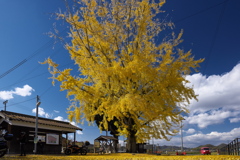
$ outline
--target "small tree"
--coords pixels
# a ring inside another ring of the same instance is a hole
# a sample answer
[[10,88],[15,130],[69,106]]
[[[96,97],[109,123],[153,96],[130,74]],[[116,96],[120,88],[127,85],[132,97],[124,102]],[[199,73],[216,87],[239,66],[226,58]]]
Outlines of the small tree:
[[176,133],[174,129],[180,123],[179,114],[188,111],[186,107],[192,98],[196,99],[196,96],[192,88],[185,85],[189,83],[184,77],[190,73],[191,69],[195,69],[202,60],[194,60],[190,51],[186,52],[176,48],[181,41],[182,32],[176,37],[173,33],[171,38],[165,38],[161,41],[158,37],[163,37],[162,31],[168,27],[172,27],[172,23],[168,23],[157,18],[162,14],[160,9],[164,2],[160,0],[160,3],[147,0],[114,0],[110,1],[102,0],[83,0],[79,2],[80,7],[74,13],[64,14],[59,14],[59,16],[67,21],[71,26],[69,37],[72,39],[71,44],[67,44],[66,48],[79,68],[79,75],[72,76],[70,72],[71,68],[61,71],[57,69],[57,64],[50,59],[44,61],[50,65],[50,71],[53,75],[53,79],[57,80],[61,82],[61,90],[68,90],[67,96],[72,102],[68,112],[71,121],[74,117],[77,122],[84,119],[90,122],[94,122],[96,115],[101,116],[101,120],[99,124],[100,129],[108,129],[109,123],[113,121],[118,133],[127,137],[128,152],[136,152],[136,143],[145,141],[151,138],[163,139],[168,139],[167,135],[173,135]]

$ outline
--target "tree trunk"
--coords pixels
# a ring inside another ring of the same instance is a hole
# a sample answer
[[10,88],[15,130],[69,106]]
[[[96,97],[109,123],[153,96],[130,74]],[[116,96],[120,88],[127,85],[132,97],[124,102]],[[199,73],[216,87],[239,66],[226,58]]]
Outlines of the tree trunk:
[[135,131],[131,131],[127,139],[127,147],[126,145],[127,150],[125,150],[129,153],[137,153],[137,147],[136,138],[136,134],[135,136],[136,132]]

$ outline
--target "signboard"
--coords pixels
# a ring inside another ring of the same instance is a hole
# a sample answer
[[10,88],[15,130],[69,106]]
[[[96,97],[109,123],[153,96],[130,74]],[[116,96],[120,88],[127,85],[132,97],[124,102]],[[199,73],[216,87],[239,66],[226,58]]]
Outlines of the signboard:
[[46,144],[51,144],[58,145],[59,143],[59,135],[55,134],[47,134],[46,137]]
[[99,148],[100,146],[100,142],[98,141],[94,141],[94,146],[95,148]]
[[38,135],[38,141],[41,140],[41,142],[45,142],[45,137],[47,136],[44,136],[40,135],[42,136]]
[[35,137],[34,139],[34,143],[37,143],[38,142],[38,138]]

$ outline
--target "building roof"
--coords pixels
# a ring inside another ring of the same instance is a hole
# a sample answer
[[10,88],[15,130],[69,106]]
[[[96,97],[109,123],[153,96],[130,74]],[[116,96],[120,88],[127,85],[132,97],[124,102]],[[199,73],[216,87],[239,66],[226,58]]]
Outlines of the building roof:
[[[8,119],[9,122],[14,121],[18,121],[31,123],[35,123],[36,119],[36,117],[34,116],[22,114],[13,112],[5,111],[0,111],[0,117],[3,117],[4,119]],[[80,130],[82,131],[82,129],[78,127],[73,125],[68,122],[61,121],[50,119],[39,117],[38,118],[38,124],[47,125],[56,127],[60,127],[69,129]]]
[[104,141],[111,140],[118,140],[118,139],[111,136],[104,136],[102,135],[95,139],[96,140],[100,140]]

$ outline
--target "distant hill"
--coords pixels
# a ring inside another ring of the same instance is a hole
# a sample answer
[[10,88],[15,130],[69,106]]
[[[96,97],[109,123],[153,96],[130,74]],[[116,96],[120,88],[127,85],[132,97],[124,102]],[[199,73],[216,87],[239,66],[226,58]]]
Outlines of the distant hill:
[[217,146],[218,148],[219,149],[224,147],[228,144],[223,143]]
[[208,147],[212,150],[215,150],[220,149],[227,145],[228,144],[221,143],[223,144],[221,144],[217,146],[215,146],[211,144],[201,145],[195,148],[192,149],[194,150],[200,150],[202,146],[203,147]]
[[[159,146],[159,149],[162,151],[172,151],[181,150],[181,147],[177,146],[169,146],[163,145],[165,146]],[[183,150],[191,150],[191,148],[183,147]]]
[[[220,149],[227,145],[227,144],[222,143],[222,144],[215,146],[211,144],[201,145],[195,148],[190,148],[184,147],[183,150],[195,150],[199,151],[201,148],[202,147],[209,147],[211,151],[212,150],[215,150]],[[158,146],[157,148],[162,151],[172,151],[181,150],[181,147],[177,146],[169,146],[163,145],[165,146]]]
[[199,150],[203,147],[209,147],[211,149],[217,147],[211,144],[204,144],[206,145],[201,145],[195,148],[192,149],[195,150]]

